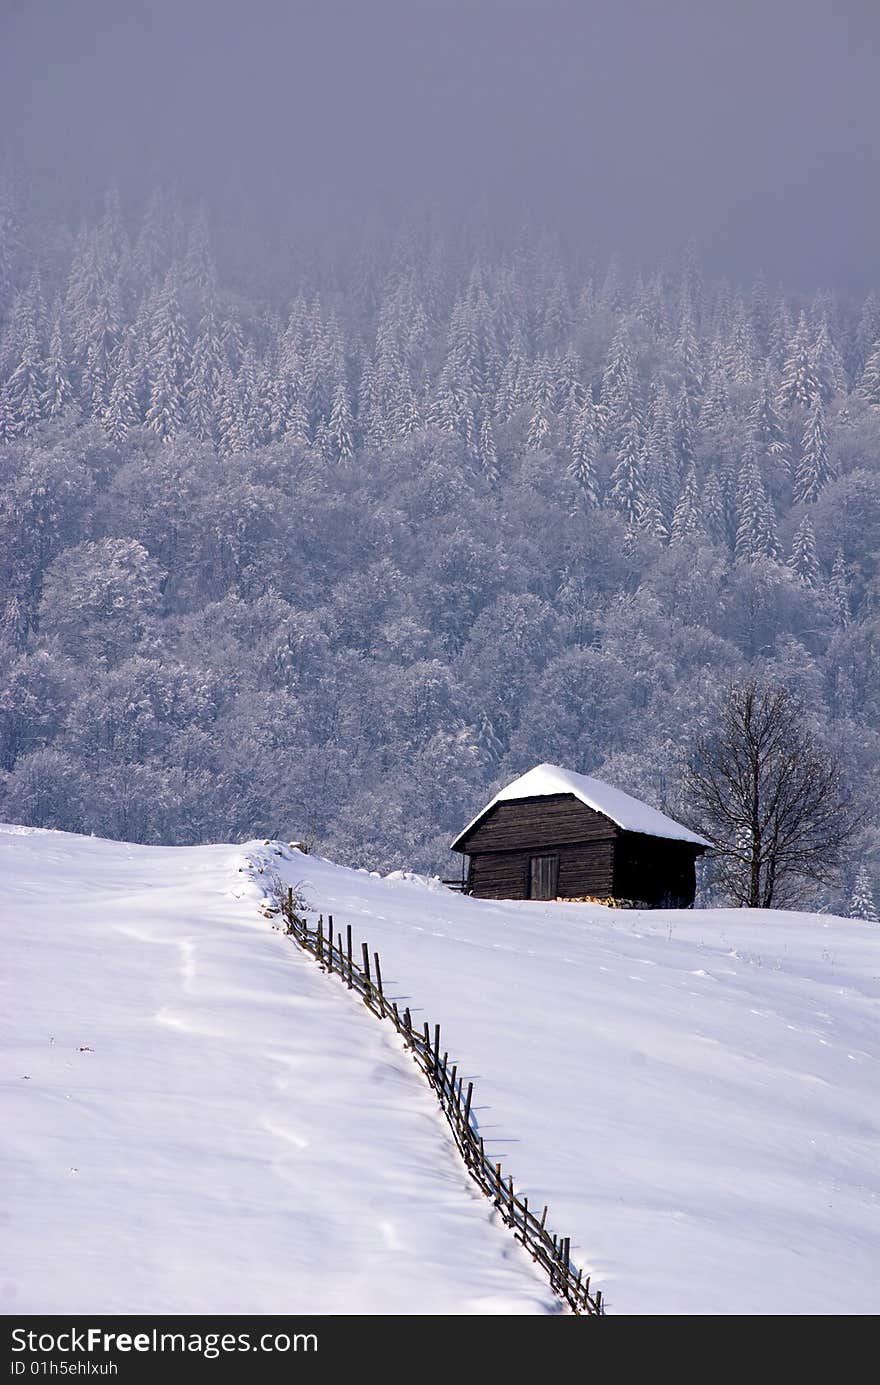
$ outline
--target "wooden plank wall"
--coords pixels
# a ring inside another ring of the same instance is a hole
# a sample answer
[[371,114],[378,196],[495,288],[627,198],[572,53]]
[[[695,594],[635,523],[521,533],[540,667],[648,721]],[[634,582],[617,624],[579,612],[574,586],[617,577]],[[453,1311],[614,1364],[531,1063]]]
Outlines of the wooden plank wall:
[[615,840],[584,843],[560,849],[559,896],[564,897],[578,897],[588,895],[603,899],[612,893]]
[[[614,840],[583,843],[559,847],[558,854],[560,859],[559,894],[564,897],[576,897],[584,895],[608,896],[612,891]],[[528,898],[530,856],[539,852],[530,851],[483,852],[470,858],[469,886],[471,894],[481,898]]]
[[468,880],[470,893],[479,898],[520,899],[528,897],[528,877],[530,852],[488,852],[471,856]]
[[495,805],[483,821],[474,828],[462,844],[467,854],[516,850],[528,850],[530,854],[538,854],[545,848],[554,849],[562,845],[597,840],[612,840],[620,833],[617,825],[588,807],[572,795],[564,794],[499,803]]

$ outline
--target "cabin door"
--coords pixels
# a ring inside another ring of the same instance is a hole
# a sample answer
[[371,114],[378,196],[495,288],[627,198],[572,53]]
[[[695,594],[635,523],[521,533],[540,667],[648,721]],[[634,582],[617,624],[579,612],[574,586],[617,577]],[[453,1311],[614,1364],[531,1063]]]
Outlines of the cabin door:
[[559,864],[559,855],[542,855],[531,857],[529,873],[529,897],[533,899],[544,900],[556,899],[558,892]]

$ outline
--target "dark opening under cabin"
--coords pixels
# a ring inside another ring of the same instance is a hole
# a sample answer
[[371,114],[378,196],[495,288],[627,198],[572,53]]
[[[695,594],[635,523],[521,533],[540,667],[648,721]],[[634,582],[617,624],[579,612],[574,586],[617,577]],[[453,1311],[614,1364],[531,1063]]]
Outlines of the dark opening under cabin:
[[643,908],[690,907],[695,898],[695,861],[711,843],[655,809],[599,780],[542,763],[501,790],[452,843],[452,849],[468,857],[464,889],[475,897],[502,899],[591,899]]

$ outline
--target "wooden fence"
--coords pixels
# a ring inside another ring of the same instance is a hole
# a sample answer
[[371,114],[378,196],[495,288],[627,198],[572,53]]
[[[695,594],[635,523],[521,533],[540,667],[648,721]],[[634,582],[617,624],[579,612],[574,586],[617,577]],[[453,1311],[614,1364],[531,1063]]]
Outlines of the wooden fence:
[[529,1199],[515,1194],[513,1178],[502,1171],[502,1164],[489,1161],[473,1118],[473,1083],[464,1084],[455,1064],[448,1064],[448,1051],[441,1051],[441,1028],[425,1021],[421,1029],[414,1027],[409,1007],[400,1015],[397,1004],[385,997],[379,955],[362,942],[360,962],[354,957],[351,925],[347,926],[345,938],[334,930],[332,914],[325,925],[322,914],[313,930],[295,911],[293,890],[282,891],[279,906],[286,923],[286,931],[300,947],[312,954],[325,971],[337,974],[349,990],[356,991],[376,1017],[392,1023],[434,1091],[469,1174],[493,1203],[504,1221],[547,1276],[551,1287],[577,1315],[605,1315],[601,1290],[590,1291],[590,1278],[571,1264],[569,1238],[552,1233],[547,1226],[548,1207],[544,1206],[540,1216],[529,1205]]

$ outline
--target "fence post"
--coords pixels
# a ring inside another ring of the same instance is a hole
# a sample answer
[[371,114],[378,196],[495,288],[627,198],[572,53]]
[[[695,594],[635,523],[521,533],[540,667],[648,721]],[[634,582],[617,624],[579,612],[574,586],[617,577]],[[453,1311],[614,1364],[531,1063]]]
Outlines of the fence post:
[[348,988],[352,990],[353,984],[353,967],[352,944],[352,929],[350,923],[347,927],[347,950],[348,972]]
[[372,983],[371,979],[368,943],[362,943],[363,969],[366,979],[367,986],[366,997],[368,1000]]
[[380,1012],[381,1018],[385,1019],[385,1008],[381,972],[379,954],[375,951],[374,956],[376,975],[376,985],[378,993]]

